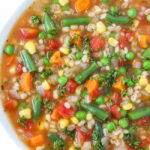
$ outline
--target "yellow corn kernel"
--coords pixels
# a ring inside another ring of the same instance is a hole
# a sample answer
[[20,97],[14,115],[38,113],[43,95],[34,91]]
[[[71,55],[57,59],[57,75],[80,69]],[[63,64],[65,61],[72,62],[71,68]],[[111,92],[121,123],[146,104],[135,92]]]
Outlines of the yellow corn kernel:
[[59,76],[63,76],[64,72],[63,70],[59,70],[58,73]]
[[59,0],[60,5],[64,6],[65,5],[69,3],[69,0]]
[[82,86],[78,86],[75,91],[76,94],[79,95],[81,94],[82,90]]
[[49,90],[50,88],[50,87],[49,83],[45,80],[42,82],[42,86],[44,90]]
[[149,84],[145,87],[145,91],[148,93],[150,93],[150,84]]
[[105,101],[107,102],[111,99],[109,97],[105,97]]
[[34,54],[36,51],[35,43],[32,41],[28,41],[25,45],[25,49],[27,49],[30,54]]
[[44,128],[44,121],[40,121],[38,124],[38,129],[40,130],[44,130],[45,126]]
[[69,49],[64,47],[62,47],[59,49],[63,54],[68,55],[69,53]]
[[65,119],[61,119],[59,122],[60,128],[64,129],[65,128],[69,125],[69,120]]
[[135,19],[133,22],[133,27],[136,28],[137,28],[140,22],[139,21]]
[[115,38],[111,37],[108,39],[109,46],[110,45],[114,47],[116,47],[118,43],[118,42]]
[[93,115],[91,113],[87,113],[86,118],[87,121],[89,121],[93,119]]
[[71,60],[66,57],[64,60],[65,64],[65,65],[69,66],[69,61]]
[[106,27],[104,23],[100,21],[96,24],[96,28],[97,32],[101,34],[106,32]]
[[9,69],[9,73],[11,74],[15,74],[16,72],[16,68],[17,67],[13,66]]
[[125,105],[124,104],[122,108],[125,110],[131,110],[133,107],[132,103],[129,103]]
[[75,146],[73,145],[69,147],[69,150],[76,150]]
[[72,117],[71,118],[71,122],[76,125],[77,124],[79,123],[78,119],[74,116]]
[[145,86],[148,85],[148,78],[147,80],[146,76],[141,76],[139,82],[139,83],[141,86]]
[[31,119],[32,115],[31,114],[31,109],[29,108],[25,108],[27,109],[23,109],[19,111],[19,115],[20,117],[24,117],[26,119]]

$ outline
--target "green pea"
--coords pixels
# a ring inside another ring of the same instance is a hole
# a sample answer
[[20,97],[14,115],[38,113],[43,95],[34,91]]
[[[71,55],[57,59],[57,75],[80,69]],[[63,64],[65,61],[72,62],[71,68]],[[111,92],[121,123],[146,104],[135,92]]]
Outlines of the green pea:
[[142,74],[142,70],[140,69],[136,69],[135,72],[136,75],[141,75]]
[[126,116],[127,112],[126,110],[121,109],[120,112],[123,117]]
[[49,66],[50,64],[50,62],[48,58],[47,57],[43,57],[43,63],[45,66]]
[[99,96],[101,97],[98,97],[95,101],[96,104],[101,105],[99,104],[104,104],[105,102],[105,97],[103,96]]
[[108,122],[107,124],[107,128],[109,132],[111,132],[115,130],[116,130],[116,126],[114,122]]
[[111,1],[109,0],[102,0],[102,2],[103,2],[107,3]]
[[15,54],[14,53],[15,47],[13,46],[15,45],[7,45],[4,50],[5,53],[9,55]]
[[129,60],[133,60],[135,58],[135,54],[132,52],[128,52],[126,55],[126,59]]
[[40,32],[38,36],[40,39],[45,39],[46,37],[46,32]]
[[76,59],[81,59],[83,57],[83,53],[81,52],[77,52],[75,55]]
[[127,71],[125,67],[120,67],[119,69],[119,73],[122,74],[126,74],[127,72]]
[[149,70],[150,68],[150,60],[145,60],[143,63],[143,67],[145,70]]
[[82,111],[78,111],[76,114],[77,119],[82,120],[86,118],[86,112]]
[[148,14],[147,17],[147,21],[150,22],[150,14]]
[[49,39],[53,39],[55,36],[56,35],[48,34],[47,35],[48,40]]
[[123,128],[127,128],[129,124],[129,123],[128,119],[124,118],[123,118],[119,120],[119,125]]
[[100,58],[102,59],[100,60],[103,66],[108,66],[110,63],[110,58],[108,57],[102,57],[104,58]]
[[60,85],[65,86],[63,85],[67,85],[66,84],[68,80],[69,79],[65,76],[60,76],[62,77],[59,77],[58,81]]
[[132,8],[128,9],[128,16],[133,19],[136,18],[137,14],[137,10],[135,8]]

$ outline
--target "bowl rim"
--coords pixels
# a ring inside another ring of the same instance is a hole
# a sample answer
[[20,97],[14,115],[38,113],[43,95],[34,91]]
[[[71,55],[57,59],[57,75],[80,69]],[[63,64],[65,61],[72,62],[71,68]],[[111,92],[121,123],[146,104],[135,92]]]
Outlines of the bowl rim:
[[[22,0],[21,4],[18,7],[10,17],[9,17],[1,31],[0,34],[2,38],[0,38],[0,60],[1,60],[3,52],[3,48],[8,37],[12,29],[16,22],[19,18],[24,12],[34,1],[35,0]],[[18,148],[19,149],[23,150],[27,150],[28,148],[22,141],[19,137],[9,119],[7,114],[4,111],[2,103],[2,95],[0,95],[0,117],[0,123],[5,130],[8,135],[12,140]],[[2,70],[1,66],[2,62],[0,61],[0,85],[2,82],[2,74],[1,76]],[[0,89],[0,94],[1,92],[1,87]]]

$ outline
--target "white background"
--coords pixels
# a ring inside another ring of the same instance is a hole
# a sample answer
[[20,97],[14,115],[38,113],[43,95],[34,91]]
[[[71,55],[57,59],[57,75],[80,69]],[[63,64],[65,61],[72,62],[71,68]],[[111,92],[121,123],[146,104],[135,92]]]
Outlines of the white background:
[[[7,21],[11,16],[14,12],[24,0],[1,0],[0,9],[0,32],[1,32],[3,28],[6,24]],[[3,150],[22,150],[20,149],[19,149],[12,139],[11,139],[6,131],[8,129],[4,129],[1,125],[0,123],[0,149]],[[0,38],[2,38],[1,35]],[[1,115],[0,117],[2,117]]]

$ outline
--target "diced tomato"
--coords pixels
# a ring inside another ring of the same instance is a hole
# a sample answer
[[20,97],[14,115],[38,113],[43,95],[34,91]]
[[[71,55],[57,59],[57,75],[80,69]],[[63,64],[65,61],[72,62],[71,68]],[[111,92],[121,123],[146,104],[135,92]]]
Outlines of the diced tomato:
[[119,112],[120,108],[119,106],[115,104],[116,105],[112,105],[110,108],[110,111],[112,115],[113,116],[118,119],[122,118],[121,117],[121,113]]
[[18,102],[15,100],[13,99],[9,99],[11,100],[7,100],[4,102],[4,106],[6,110],[11,111],[15,110],[17,108]]
[[128,150],[137,150],[139,149],[128,147]]
[[92,99],[93,100],[94,100],[101,95],[102,95],[102,92],[98,89],[97,89],[93,91],[94,92],[90,94],[90,95]]
[[145,25],[149,23],[147,19],[147,16],[145,15],[139,15],[138,18],[140,22],[140,25]]
[[122,67],[124,66],[128,63],[122,59],[120,60],[119,60],[118,64],[121,68]]
[[128,39],[126,40],[131,40],[133,37],[135,33],[133,31],[123,30],[124,36]]
[[21,34],[24,39],[31,39],[36,38],[39,32],[40,31],[36,28],[32,28],[28,27],[26,28],[21,28],[20,30]]
[[72,106],[70,105],[68,108],[64,105],[69,102],[65,101],[63,102],[58,106],[59,114],[64,118],[69,119],[73,114],[74,110]]
[[121,36],[119,40],[120,49],[121,48],[123,49],[129,46],[129,43],[126,37],[125,36]]
[[140,147],[143,148],[144,148],[150,144],[147,140],[148,139],[143,139],[145,140],[141,140],[140,143]]
[[67,82],[66,86],[66,90],[68,94],[73,94],[75,91],[78,85],[79,84],[75,81],[73,80],[71,80]]
[[46,51],[53,51],[54,49],[54,51],[59,49],[61,45],[59,41],[54,39],[52,39],[48,41]]
[[25,120],[26,128],[27,131],[33,131],[35,128],[34,124],[32,120]]
[[124,35],[120,37],[119,41],[120,45],[120,49],[121,47],[122,49],[129,46],[129,42],[133,37],[135,33],[132,31],[123,30],[122,32]]
[[81,127],[76,127],[76,130],[75,139],[79,145],[82,145],[86,140],[87,142],[88,138],[89,135],[87,131],[82,129]]
[[44,92],[44,96],[42,96],[46,99],[50,99],[51,97],[51,91],[49,90],[45,90]]
[[100,48],[103,48],[105,44],[105,39],[101,39],[101,38],[98,34],[98,36],[93,37],[90,41],[91,48],[95,51],[93,52],[96,52],[100,50]]
[[150,136],[149,134],[146,138],[146,139],[140,141],[140,147],[143,148],[144,148],[150,144]]
[[23,72],[23,65],[20,63],[18,63],[16,69],[18,75],[21,75]]
[[136,121],[138,125],[145,127],[149,125],[149,118],[148,117],[145,117],[141,118]]
[[114,103],[119,106],[122,100],[120,92],[115,92],[113,98]]

